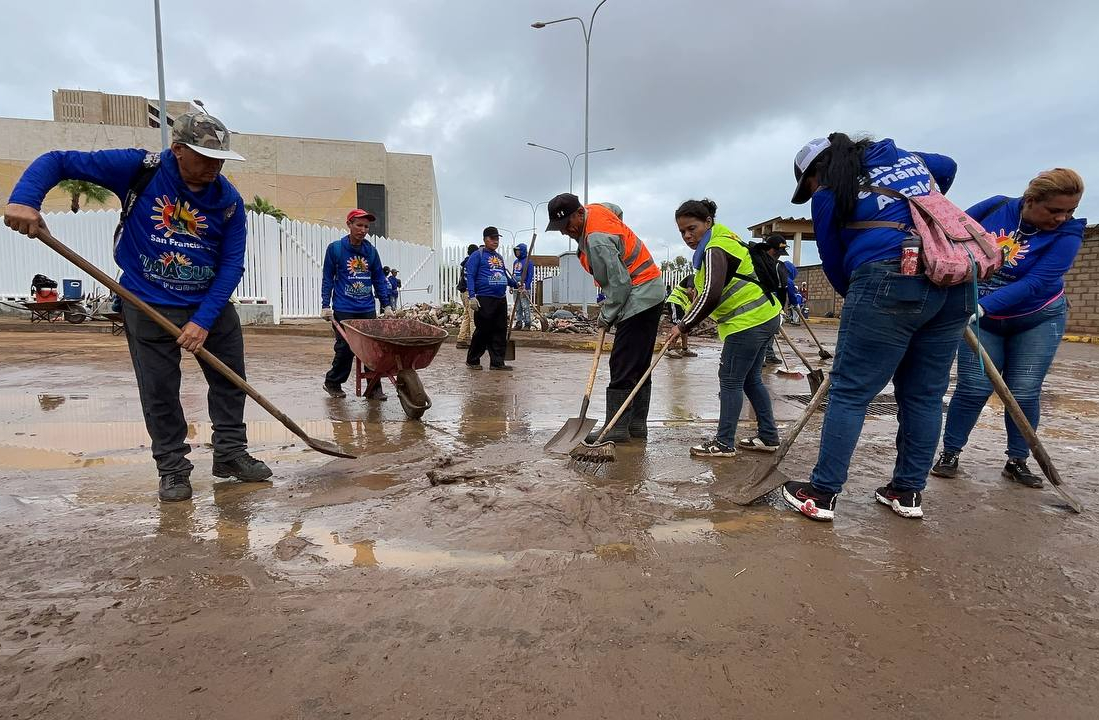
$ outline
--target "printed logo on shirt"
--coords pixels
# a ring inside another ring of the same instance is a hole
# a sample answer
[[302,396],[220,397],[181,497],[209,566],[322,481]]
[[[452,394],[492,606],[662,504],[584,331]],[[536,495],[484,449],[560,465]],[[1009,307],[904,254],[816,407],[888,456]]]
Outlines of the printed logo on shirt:
[[1018,235],[1015,231],[1008,233],[1001,229],[996,241],[1003,253],[1004,261],[1004,266],[1012,268],[1016,267],[1019,263],[1029,252],[1030,248],[1030,244],[1025,238]]
[[168,289],[180,291],[190,291],[205,288],[215,275],[213,266],[194,265],[190,258],[182,253],[169,251],[151,258],[143,254],[139,256],[146,279],[159,284]]
[[188,201],[181,202],[177,197],[173,203],[166,194],[155,199],[153,213],[150,218],[158,222],[153,229],[164,230],[164,237],[169,238],[176,234],[185,235],[198,238],[208,226],[205,222],[207,218],[196,209],[191,207]]
[[370,271],[368,262],[363,256],[355,255],[347,259],[346,268],[349,279],[369,279],[370,275]]
[[[931,186],[929,181],[930,172],[915,156],[909,155],[899,159],[895,165],[876,167],[871,169],[868,174],[870,184],[880,187],[886,187],[896,191],[907,197],[920,196],[930,192]],[[858,194],[858,199],[862,200],[874,194],[879,211],[899,199],[878,193],[870,193],[865,191]],[[916,182],[905,182],[917,178]]]
[[350,297],[364,297],[372,294],[369,285],[361,281],[355,281],[346,286],[345,294]]

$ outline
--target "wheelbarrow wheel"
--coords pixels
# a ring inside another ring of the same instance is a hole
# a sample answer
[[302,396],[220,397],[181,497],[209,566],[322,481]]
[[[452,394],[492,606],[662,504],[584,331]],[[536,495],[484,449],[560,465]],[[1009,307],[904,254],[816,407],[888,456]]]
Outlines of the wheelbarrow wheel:
[[395,383],[399,400],[406,415],[411,419],[420,419],[431,406],[431,402],[416,371],[410,368],[399,370],[396,376]]
[[71,312],[67,311],[63,313],[64,319],[68,322],[74,324],[82,324],[88,317],[87,313],[80,312]]

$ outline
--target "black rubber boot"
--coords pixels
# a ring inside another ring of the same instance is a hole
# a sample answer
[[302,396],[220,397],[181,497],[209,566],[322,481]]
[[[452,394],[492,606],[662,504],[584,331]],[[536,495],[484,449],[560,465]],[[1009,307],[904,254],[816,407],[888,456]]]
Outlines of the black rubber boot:
[[[630,437],[629,429],[631,414],[628,409],[602,440],[618,443],[628,442]],[[606,420],[609,421],[617,412],[631,392],[627,390],[608,389],[606,391]],[[593,444],[599,437],[603,430],[602,426],[589,434],[585,441]]]
[[630,421],[628,427],[628,431],[631,438],[642,439],[647,439],[647,419],[650,405],[651,389],[651,383],[641,389],[634,398],[630,412]]

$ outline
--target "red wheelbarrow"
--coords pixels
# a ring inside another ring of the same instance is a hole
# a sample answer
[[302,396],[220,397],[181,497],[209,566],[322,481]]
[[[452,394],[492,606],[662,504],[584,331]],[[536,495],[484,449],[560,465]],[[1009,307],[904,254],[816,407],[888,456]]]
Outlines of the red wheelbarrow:
[[364,396],[363,379],[367,380],[365,391],[370,392],[385,376],[393,382],[404,412],[410,419],[419,419],[432,404],[416,371],[428,367],[448,334],[445,330],[413,319],[393,318],[375,319],[352,319],[333,324],[349,346],[355,356],[356,396]]

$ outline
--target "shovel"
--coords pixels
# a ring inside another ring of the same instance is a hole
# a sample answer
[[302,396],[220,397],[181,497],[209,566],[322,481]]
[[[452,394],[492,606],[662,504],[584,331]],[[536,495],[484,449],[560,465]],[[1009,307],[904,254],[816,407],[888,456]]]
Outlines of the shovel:
[[[518,306],[521,299],[525,293],[525,285],[524,280],[535,245],[537,234],[536,229],[532,235],[531,241],[526,258],[524,260],[519,276],[519,287],[516,297],[515,303],[513,304],[508,324],[507,337],[504,359],[506,361],[514,361],[516,356],[515,342],[511,337],[512,329]],[[533,310],[533,299],[529,299],[532,308]]]
[[815,396],[818,390],[822,385],[824,381],[824,374],[822,369],[812,369],[807,357],[797,348],[780,324],[779,332],[787,344],[793,351],[809,371],[808,380],[811,394]]
[[815,342],[818,348],[818,355],[823,360],[831,359],[834,356],[829,351],[825,350],[816,336],[807,317],[803,317],[803,324]]
[[737,505],[748,505],[766,495],[786,482],[787,478],[777,468],[804,427],[820,406],[830,389],[831,375],[824,377],[802,415],[773,455],[765,462],[759,466],[747,483],[735,489],[729,497]]
[[783,364],[783,368],[777,368],[776,373],[785,377],[800,379],[804,377],[802,373],[790,369],[785,355],[780,344],[776,342],[776,346]]
[[[292,432],[300,438],[312,449],[330,456],[353,459],[358,456],[344,451],[331,442],[312,438],[290,418],[282,412],[228,366],[204,348],[194,352],[195,357],[214,369],[247,394]],[[178,338],[182,331],[165,317],[85,259],[55,238],[44,227],[39,229],[37,236],[43,243],[84,271],[124,300],[140,310],[174,338]]]
[[606,328],[601,328],[598,338],[590,372],[580,410],[579,417],[569,418],[561,429],[543,446],[546,452],[558,454],[567,454],[583,441],[596,424],[597,420],[586,416],[597,372],[606,332]]
[[1077,513],[1082,513],[1083,505],[1064,488],[1064,484],[1053,462],[1021,408],[1003,379],[991,358],[980,344],[978,339],[971,328],[967,327],[964,333],[964,339],[977,355],[982,358],[985,371],[1009,415],[1025,439],[1038,464],[1051,483],[1054,490],[1060,494],[1069,504],[1070,508]]

